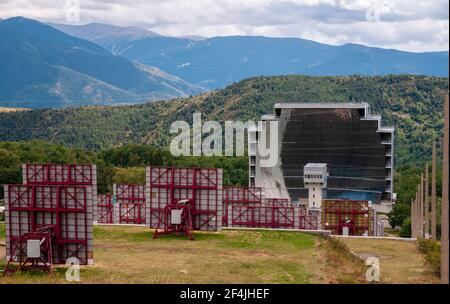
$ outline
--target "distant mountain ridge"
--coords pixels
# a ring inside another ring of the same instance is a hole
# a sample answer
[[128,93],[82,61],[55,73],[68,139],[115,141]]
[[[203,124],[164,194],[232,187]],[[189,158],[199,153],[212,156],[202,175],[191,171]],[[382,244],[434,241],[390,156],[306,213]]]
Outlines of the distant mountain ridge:
[[150,37],[160,37],[160,34],[135,27],[122,27],[98,23],[91,23],[84,25],[72,25],[48,23],[51,26],[67,34],[96,43],[111,51],[112,54],[115,54],[115,50],[122,48],[132,41]]
[[[409,74],[448,77],[449,52],[435,52],[417,53],[371,47],[355,44],[348,44],[340,46],[329,45],[298,38],[273,38],[258,36],[236,36],[205,38],[206,39],[168,37],[155,34],[139,37],[127,35],[121,37],[120,42],[115,38],[112,48],[111,39],[108,35],[94,41],[117,55],[135,61],[154,66],[194,84],[211,89],[220,88],[242,79],[257,76],[271,76],[297,74],[316,76],[334,76],[363,75],[374,76],[392,74]],[[110,32],[126,33],[128,28],[119,28],[111,26]],[[78,28],[82,30],[90,30],[88,26]],[[87,33],[81,33],[80,37],[86,37]],[[72,27],[70,33],[76,35]],[[108,26],[104,25],[103,30],[106,31]],[[64,31],[63,26],[58,28]]]
[[33,108],[73,106],[98,104],[103,105],[139,103],[162,99],[187,96],[200,93],[203,89],[153,67],[147,67],[143,64],[134,63],[124,58],[111,55],[107,50],[97,44],[68,35],[50,26],[40,22],[20,17],[16,17],[0,21],[0,42],[2,46],[0,50],[0,106]]
[[100,105],[116,105],[131,104],[196,95],[207,90],[221,88],[245,78],[261,76],[300,74],[316,76],[374,75],[397,74],[416,74],[448,77],[449,52],[414,53],[368,47],[354,44],[334,46],[296,38],[276,38],[245,36],[238,36],[207,38],[197,37],[168,37],[136,27],[121,27],[95,23],[83,26],[47,24],[21,17],[0,20],[0,107],[37,108]]

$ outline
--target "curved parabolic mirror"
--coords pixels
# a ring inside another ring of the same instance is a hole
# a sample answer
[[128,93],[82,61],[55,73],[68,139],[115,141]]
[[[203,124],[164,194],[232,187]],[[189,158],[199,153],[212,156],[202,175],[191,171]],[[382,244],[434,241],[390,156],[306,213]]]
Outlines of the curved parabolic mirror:
[[378,132],[378,119],[365,119],[364,108],[352,108],[348,109],[342,108],[293,108],[291,109],[283,109],[280,114],[280,119],[286,121],[286,126],[283,130],[281,148],[281,170],[291,199],[307,198],[307,192],[303,185],[303,167],[308,163],[327,163],[329,170],[327,198],[342,198],[364,200],[369,200],[378,204],[387,188],[386,175],[386,156],[388,152],[388,147],[382,143],[382,135]]

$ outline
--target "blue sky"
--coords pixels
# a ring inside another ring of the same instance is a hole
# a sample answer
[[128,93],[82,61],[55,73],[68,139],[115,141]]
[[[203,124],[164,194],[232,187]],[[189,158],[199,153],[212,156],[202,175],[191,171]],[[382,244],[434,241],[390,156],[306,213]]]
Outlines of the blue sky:
[[166,0],[162,1],[148,0],[138,0],[132,1],[116,0],[0,0],[0,19],[19,15],[44,21],[70,23],[66,16],[68,4],[79,1],[80,19],[74,24],[84,24],[92,22],[100,22],[126,26],[138,26],[164,35],[177,36],[195,35],[207,37],[231,35],[261,35],[275,37],[298,37],[331,44],[359,43],[374,46],[412,51],[436,51],[449,49],[449,0],[443,0],[263,0]]

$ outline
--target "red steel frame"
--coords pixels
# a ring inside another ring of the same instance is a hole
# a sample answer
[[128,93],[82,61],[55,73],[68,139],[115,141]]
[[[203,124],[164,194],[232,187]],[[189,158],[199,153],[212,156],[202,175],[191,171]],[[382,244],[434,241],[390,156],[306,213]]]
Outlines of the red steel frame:
[[307,210],[306,206],[300,206],[299,209],[299,229],[310,230],[318,230],[319,228],[319,217],[318,213],[317,215],[312,214]]
[[295,229],[295,207],[278,207],[239,205],[230,205],[231,211],[230,225],[233,227],[237,227],[241,226],[253,228],[274,228]]
[[[4,271],[4,275],[12,275],[17,271],[31,269],[39,269],[52,274],[53,255],[52,250],[52,242],[55,235],[54,232],[54,225],[44,225],[38,228],[36,232],[32,232],[26,233],[19,237],[18,241],[16,242]],[[40,241],[41,256],[38,258],[27,258],[27,240],[36,240]],[[19,264],[17,268],[9,268],[14,261],[17,259]]]
[[25,164],[23,174],[24,184],[51,185],[92,185],[96,184],[93,166],[89,164]]
[[[8,215],[9,247],[11,251],[24,235],[38,231],[44,225],[52,225],[54,233],[52,245],[53,249],[53,264],[65,264],[67,258],[71,257],[75,257],[79,259],[81,264],[88,264],[88,260],[92,258],[88,249],[89,236],[88,231],[87,204],[87,186],[49,186],[27,185],[7,185],[8,205],[7,211]],[[8,252],[7,255],[12,256],[14,252]],[[24,257],[19,257],[20,262]]]
[[[164,209],[164,217],[158,225],[164,227],[164,231],[160,231],[157,227],[153,235],[153,238],[158,238],[159,236],[171,234],[183,234],[187,236],[190,240],[194,240],[193,233],[193,227],[191,209],[191,201],[187,204],[175,204],[167,205]],[[172,210],[182,210],[182,216],[181,214],[182,219],[181,224],[171,224],[171,214]]]
[[187,168],[165,167],[148,167],[149,175],[147,180],[150,193],[150,198],[149,223],[150,228],[162,228],[160,223],[164,222],[164,210],[167,205],[174,205],[179,201],[187,199],[192,202],[192,207],[191,212],[193,220],[193,230],[201,230],[216,231],[222,228],[218,218],[220,212],[222,181],[221,169],[213,168]]
[[322,203],[322,224],[326,230],[331,230],[332,234],[341,235],[344,227],[348,227],[350,235],[362,235],[367,231],[369,235],[371,235],[370,218],[370,209],[367,201],[350,200],[342,199],[338,199],[334,200],[324,200]]
[[282,207],[290,207],[291,205],[291,204],[289,199],[281,198],[265,198],[264,200],[264,204],[265,206]]
[[247,187],[229,186],[223,188],[223,203],[235,203],[250,204],[248,203],[260,204],[262,201],[262,189],[259,187]]
[[116,185],[116,201],[119,205],[119,223],[132,224],[146,224],[146,215],[145,210],[146,206],[145,197],[145,185],[131,184],[125,185]]
[[262,204],[262,188],[258,187],[245,187],[233,186],[223,187],[223,209],[222,226],[228,226],[228,209],[230,205],[236,205],[234,204],[257,206]]
[[112,198],[111,194],[98,194],[97,196],[98,200],[97,207],[97,221],[98,223],[107,224],[113,224],[114,222],[114,206],[112,203]]

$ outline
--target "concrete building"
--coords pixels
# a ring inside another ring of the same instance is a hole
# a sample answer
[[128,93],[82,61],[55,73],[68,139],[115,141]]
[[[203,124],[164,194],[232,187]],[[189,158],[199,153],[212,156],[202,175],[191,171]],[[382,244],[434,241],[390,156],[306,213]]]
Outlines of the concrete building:
[[[371,114],[368,103],[277,103],[274,107],[274,114],[262,115],[262,125],[248,130],[249,172],[249,185],[263,188],[265,196],[269,198],[289,198],[293,203],[306,202],[308,198],[308,192],[304,185],[304,166],[309,163],[324,163],[328,164],[327,197],[334,199],[347,199],[372,201],[374,209],[380,212],[390,212],[395,195],[393,191],[394,137],[394,128],[382,126],[381,116]],[[258,149],[258,143],[263,135],[270,138],[270,132],[278,132],[278,160],[276,165],[272,167],[260,167],[261,158]],[[278,130],[270,130],[270,121],[278,121]]]

